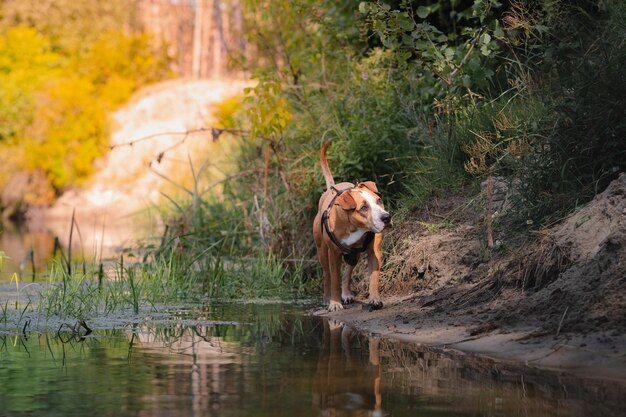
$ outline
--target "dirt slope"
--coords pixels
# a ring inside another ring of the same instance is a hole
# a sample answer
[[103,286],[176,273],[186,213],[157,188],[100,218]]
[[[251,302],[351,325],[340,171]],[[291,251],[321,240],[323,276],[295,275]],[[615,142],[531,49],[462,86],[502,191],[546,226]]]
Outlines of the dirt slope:
[[[601,194],[557,225],[542,232],[540,238],[524,246],[507,247],[511,242],[504,230],[495,236],[502,246],[490,260],[484,248],[483,211],[475,200],[457,196],[434,202],[427,210],[417,214],[400,230],[393,231],[385,238],[387,248],[392,248],[393,254],[386,256],[387,269],[382,280],[385,309],[372,312],[365,311],[359,305],[334,314],[336,318],[370,332],[393,335],[419,342],[452,346],[463,350],[486,353],[496,357],[521,360],[533,365],[564,368],[600,376],[626,380],[626,174],[622,174]],[[357,288],[362,296],[366,295],[365,283],[358,283]],[[432,225],[434,219],[439,224],[450,223],[440,230]]]

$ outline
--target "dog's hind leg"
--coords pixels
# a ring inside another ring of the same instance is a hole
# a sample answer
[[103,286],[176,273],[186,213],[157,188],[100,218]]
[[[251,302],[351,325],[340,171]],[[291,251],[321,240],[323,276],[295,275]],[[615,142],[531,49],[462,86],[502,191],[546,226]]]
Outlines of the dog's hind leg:
[[331,280],[329,267],[328,252],[328,248],[324,244],[320,242],[317,246],[317,251],[321,266],[322,266],[322,270],[324,289],[324,304],[328,305],[330,301],[330,296]]

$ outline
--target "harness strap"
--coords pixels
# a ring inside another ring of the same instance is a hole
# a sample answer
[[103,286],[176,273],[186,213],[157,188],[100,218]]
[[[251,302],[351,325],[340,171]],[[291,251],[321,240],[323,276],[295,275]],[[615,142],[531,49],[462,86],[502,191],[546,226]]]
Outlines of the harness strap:
[[357,255],[365,251],[374,238],[375,234],[373,232],[369,231],[364,234],[365,238],[363,246],[359,248],[350,248],[340,242],[331,230],[328,221],[330,208],[333,207],[335,200],[344,192],[355,187],[339,190],[333,186],[331,187],[336,193],[329,205],[322,214],[322,220],[321,224],[322,230],[326,232],[331,241],[343,252],[343,259],[348,265],[353,266],[357,264]]

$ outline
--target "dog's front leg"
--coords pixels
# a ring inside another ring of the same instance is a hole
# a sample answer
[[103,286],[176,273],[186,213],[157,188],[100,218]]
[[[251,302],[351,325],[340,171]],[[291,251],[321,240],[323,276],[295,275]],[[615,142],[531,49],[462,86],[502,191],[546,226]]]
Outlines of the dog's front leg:
[[341,253],[329,249],[328,253],[328,257],[330,269],[330,300],[328,308],[329,311],[336,311],[344,308],[341,302],[341,266],[342,262]]
[[369,294],[368,303],[372,309],[379,309],[383,307],[383,303],[380,299],[379,290],[379,281],[380,271],[382,263],[381,238],[380,234],[377,234],[372,246],[368,249],[368,272],[370,276],[369,289]]
[[377,374],[374,380],[374,388],[375,406],[375,410],[381,410],[382,406],[382,399],[380,383],[381,383],[381,367],[380,362],[379,343],[379,339],[374,337],[370,337],[368,341],[369,351],[369,358],[370,364],[377,368]]
[[[344,305],[350,304],[354,302],[354,297],[352,293],[350,288],[351,280],[351,276],[355,266],[347,264],[344,268],[343,273],[342,279],[341,296],[341,300]],[[356,255],[358,260],[360,255]]]

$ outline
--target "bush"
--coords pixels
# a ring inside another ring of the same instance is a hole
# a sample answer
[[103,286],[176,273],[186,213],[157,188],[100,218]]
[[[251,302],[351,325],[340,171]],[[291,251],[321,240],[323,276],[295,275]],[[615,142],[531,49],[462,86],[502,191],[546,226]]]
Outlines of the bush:
[[607,2],[587,1],[575,6],[562,0],[544,9],[543,25],[533,25],[533,32],[543,32],[543,41],[539,48],[541,61],[533,67],[533,85],[542,88],[534,91],[548,110],[549,118],[540,123],[540,133],[532,143],[532,151],[520,164],[523,197],[526,203],[526,217],[539,221],[543,218],[554,219],[576,206],[587,201],[600,192],[625,169],[626,151],[626,124],[624,116],[626,109],[626,76],[623,70],[626,60],[624,41],[626,34],[626,5],[621,2]]
[[[590,198],[623,168],[625,78],[622,69],[624,62],[625,5],[591,1],[575,6],[567,2],[509,2],[505,6],[494,0],[468,2],[432,1],[416,4],[409,2],[361,2],[358,13],[325,0],[288,5],[280,15],[247,11],[248,24],[263,35],[252,38],[261,54],[258,86],[251,90],[239,119],[229,117],[229,125],[251,134],[243,138],[235,155],[239,174],[224,187],[224,201],[203,201],[202,221],[188,220],[187,235],[210,243],[220,235],[221,255],[247,256],[265,260],[256,266],[273,265],[275,259],[309,259],[315,255],[309,230],[324,183],[319,167],[319,147],[324,140],[333,140],[328,156],[336,181],[377,180],[388,205],[404,213],[417,208],[433,193],[444,193],[467,180],[467,173],[481,177],[492,175],[504,176],[516,185],[519,198],[516,219],[540,224]],[[273,267],[276,277],[288,281],[282,269]],[[265,1],[271,11],[278,3]],[[231,232],[222,233],[224,221]],[[365,36],[358,40],[353,29]]]

